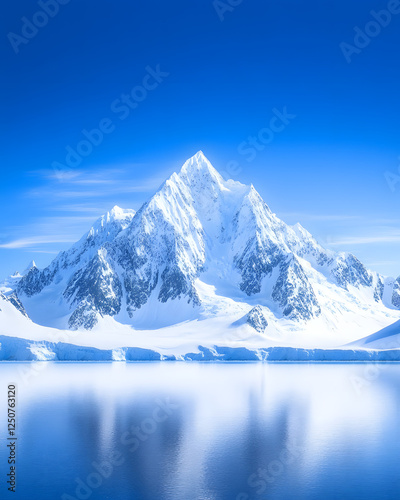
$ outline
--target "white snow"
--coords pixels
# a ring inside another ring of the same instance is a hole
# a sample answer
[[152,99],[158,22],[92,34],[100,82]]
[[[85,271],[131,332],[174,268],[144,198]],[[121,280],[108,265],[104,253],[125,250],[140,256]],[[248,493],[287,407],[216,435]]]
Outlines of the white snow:
[[272,361],[287,360],[309,361],[316,360],[344,361],[349,360],[369,361],[374,360],[400,360],[400,321],[387,330],[398,332],[388,344],[382,343],[378,345],[368,341],[345,346],[317,342],[322,339],[315,332],[310,337],[310,331],[300,335],[296,332],[282,334],[276,331],[268,336],[259,334],[247,324],[232,326],[230,316],[211,319],[187,321],[171,326],[153,330],[134,330],[130,325],[122,325],[111,318],[105,318],[91,331],[81,330],[77,331],[61,330],[40,326],[27,319],[8,302],[0,297],[0,360],[98,360],[131,361],[172,359],[183,360],[268,360]]
[[384,328],[373,334],[356,341],[348,345],[355,347],[355,348],[360,347],[370,349],[391,349],[395,350],[400,349],[400,321],[396,321],[396,322]]

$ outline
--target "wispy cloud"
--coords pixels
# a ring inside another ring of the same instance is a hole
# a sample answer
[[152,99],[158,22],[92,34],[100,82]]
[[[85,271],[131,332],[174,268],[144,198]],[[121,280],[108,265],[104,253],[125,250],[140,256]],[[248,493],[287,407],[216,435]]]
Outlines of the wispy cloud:
[[388,260],[386,261],[382,261],[366,262],[364,263],[368,266],[366,267],[370,267],[377,266],[375,267],[386,266],[399,265],[399,261]]
[[107,184],[107,185],[116,183],[116,181],[111,179],[79,179],[75,181],[74,182],[75,185],[98,185]]
[[[49,180],[60,180],[60,174],[55,171],[56,170],[50,169],[39,169],[37,170],[32,170],[26,173],[31,176],[38,177]],[[66,169],[62,174],[62,180],[71,182],[74,179],[80,177],[84,172],[80,170]]]
[[58,255],[59,251],[40,250],[33,249],[29,249],[24,251],[26,252],[38,254],[45,254],[54,255]]
[[65,236],[61,235],[53,235],[51,236],[35,236],[17,239],[6,243],[0,244],[0,248],[9,249],[18,249],[32,247],[39,245],[55,243],[73,243],[75,240]]
[[[50,224],[54,227],[67,224],[70,225],[82,222],[94,222],[95,218],[93,215],[75,215],[71,216],[52,216],[43,218],[41,224],[45,224],[50,225]],[[100,211],[99,216],[104,213]]]
[[[44,196],[47,198],[51,197],[54,198],[64,199],[69,198],[73,199],[76,198],[82,198],[99,197],[104,196],[104,192],[99,190],[91,190],[79,191],[47,189],[36,189],[29,192],[30,197],[35,197],[40,198]],[[108,189],[108,193],[110,192]]]
[[337,239],[332,239],[328,241],[329,245],[333,246],[356,245],[366,245],[386,243],[400,243],[400,234],[388,234],[386,235],[358,236],[352,236],[340,237]]
[[118,196],[122,194],[137,193],[150,193],[158,188],[165,179],[160,175],[153,176],[136,181],[131,178],[131,171],[127,168],[107,169],[67,171],[60,181],[59,174],[46,170],[33,171],[32,174],[40,175],[45,179],[49,181],[44,185],[31,190],[26,194],[33,198],[42,198],[55,200],[63,200],[89,198],[106,198]]
[[[89,215],[77,215],[73,213],[70,215],[56,215],[39,218],[31,224],[23,226],[16,226],[10,229],[6,242],[3,234],[3,242],[0,243],[0,249],[19,249],[28,248],[37,253],[56,253],[54,246],[49,248],[49,245],[56,244],[74,243],[90,228],[101,213]],[[19,236],[23,234],[23,239]]]
[[330,214],[305,213],[301,212],[284,212],[279,214],[279,217],[283,219],[288,218],[293,218],[304,221],[306,220],[313,221],[349,222],[358,221],[356,222],[370,225],[374,225],[382,227],[387,226],[400,226],[400,218],[376,218],[363,215]]
[[111,181],[115,177],[128,172],[128,168],[122,168],[94,167],[90,170],[66,169],[60,172],[53,169],[45,169],[33,170],[29,172],[30,175],[53,181],[58,181],[58,183],[79,184],[83,182],[90,183],[106,182]]
[[107,207],[93,206],[88,204],[80,203],[75,204],[71,204],[57,205],[54,210],[62,212],[72,212],[97,214],[99,216],[107,211],[108,203]]
[[68,199],[93,198],[99,198],[115,196],[132,193],[150,193],[156,190],[161,185],[162,181],[161,179],[155,179],[147,182],[131,186],[115,184],[115,186],[111,190],[108,182],[103,185],[108,186],[103,189],[87,190],[83,191],[75,190],[74,191],[68,190],[40,189],[34,190],[29,193],[30,196],[39,198],[45,196],[60,199]]
[[284,219],[286,217],[292,217],[296,218],[300,220],[306,220],[327,221],[347,221],[358,220],[362,219],[362,216],[354,215],[330,214],[301,213],[293,212],[288,213],[280,213],[279,216]]

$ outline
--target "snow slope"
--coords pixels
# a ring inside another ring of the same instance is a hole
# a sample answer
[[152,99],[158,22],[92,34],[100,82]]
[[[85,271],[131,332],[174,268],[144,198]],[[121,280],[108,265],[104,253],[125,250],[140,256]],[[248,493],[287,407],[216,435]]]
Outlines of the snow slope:
[[[372,346],[361,347],[356,345],[332,348],[321,348],[309,347],[315,342],[305,338],[299,343],[299,338],[293,337],[294,346],[284,340],[274,341],[250,327],[245,320],[230,330],[223,321],[216,325],[214,320],[207,320],[203,322],[188,322],[154,331],[137,331],[128,326],[121,326],[111,318],[104,320],[109,323],[97,325],[93,330],[64,331],[46,327],[35,324],[2,295],[0,295],[0,360],[5,361],[159,361],[172,360],[195,361],[400,361],[400,348],[392,345],[378,349]],[[250,317],[252,321],[260,321],[258,309]],[[13,337],[8,334],[11,329],[17,333]]]
[[400,349],[400,321],[396,321],[396,322],[388,326],[373,334],[363,338],[350,344],[350,346],[359,347],[369,349]]

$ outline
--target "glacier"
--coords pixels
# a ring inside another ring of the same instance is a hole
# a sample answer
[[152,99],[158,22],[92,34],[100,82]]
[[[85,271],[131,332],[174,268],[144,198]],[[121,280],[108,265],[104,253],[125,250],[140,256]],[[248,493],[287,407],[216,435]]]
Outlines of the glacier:
[[[232,180],[225,180],[200,151],[184,163],[137,212],[115,207],[96,221],[91,229],[67,251],[62,251],[45,269],[39,269],[33,261],[23,273],[15,273],[0,285],[0,311],[1,359],[17,359],[36,355],[49,359],[93,359],[159,359],[230,359],[265,359],[280,358],[328,359],[353,356],[354,343],[400,321],[400,278],[385,277],[369,270],[352,254],[324,249],[300,223],[290,227],[276,216],[254,188]],[[361,342],[355,347],[361,358],[386,357],[379,344]]]

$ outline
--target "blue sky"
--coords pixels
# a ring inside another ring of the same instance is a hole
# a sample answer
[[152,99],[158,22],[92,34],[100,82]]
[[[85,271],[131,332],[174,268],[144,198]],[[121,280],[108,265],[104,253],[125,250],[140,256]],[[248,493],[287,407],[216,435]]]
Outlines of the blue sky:
[[[0,277],[25,266],[33,257],[40,267],[47,265],[57,252],[79,239],[97,217],[114,205],[137,209],[185,159],[201,149],[223,174],[245,183],[253,183],[274,212],[289,224],[299,221],[326,247],[353,252],[370,268],[395,276],[400,275],[400,184],[394,176],[390,187],[386,174],[399,175],[400,155],[400,100],[398,96],[399,74],[400,14],[382,15],[377,29],[371,11],[396,10],[395,1],[278,1],[247,0],[216,3],[210,0],[136,2],[120,0],[69,0],[46,22],[40,2],[18,0],[5,6],[0,23],[2,35],[0,52],[3,68],[1,80],[1,162]],[[78,143],[100,125],[106,131],[77,165],[66,165],[67,145],[76,151]],[[354,45],[355,28],[375,34],[368,39],[363,34]],[[283,113],[290,116],[278,127],[274,117]],[[342,43],[355,47],[346,60]],[[36,29],[25,21],[45,25]],[[129,105],[121,103],[132,92]]]

